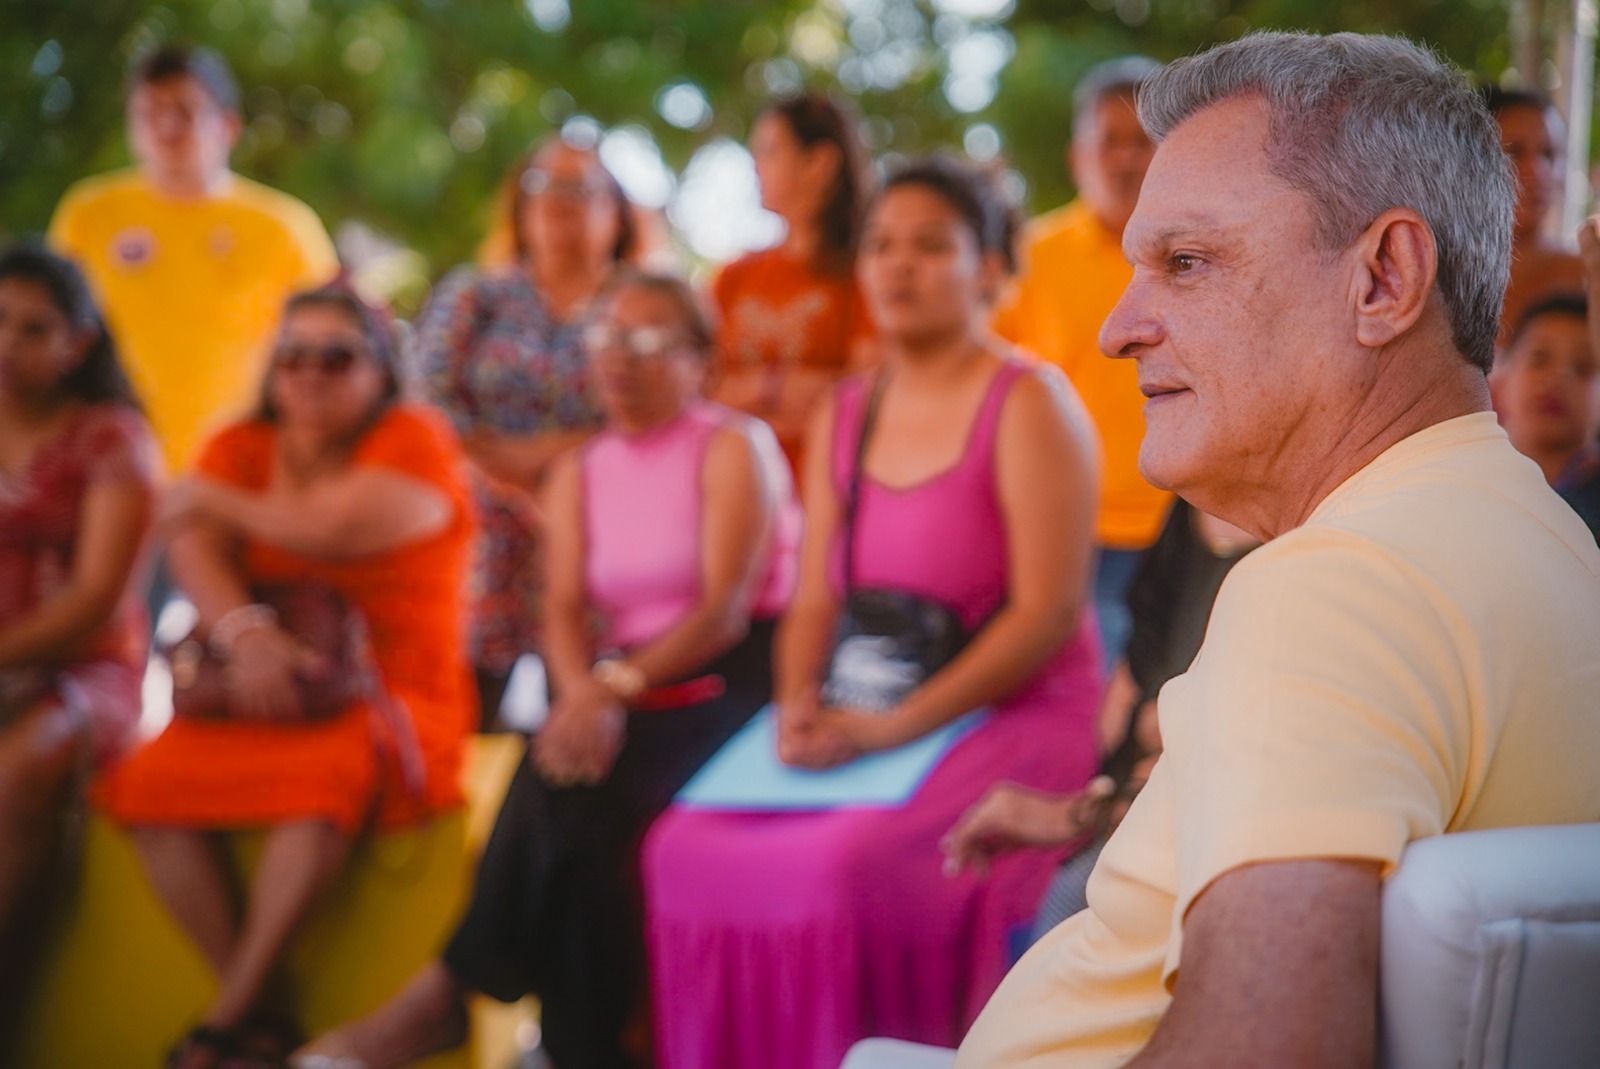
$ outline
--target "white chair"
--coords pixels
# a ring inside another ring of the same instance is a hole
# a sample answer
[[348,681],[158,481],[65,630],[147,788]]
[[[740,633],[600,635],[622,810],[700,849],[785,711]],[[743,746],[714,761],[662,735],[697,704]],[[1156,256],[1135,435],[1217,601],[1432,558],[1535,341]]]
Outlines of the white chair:
[[[1577,1069],[1600,1066],[1600,823],[1459,833],[1412,843],[1383,893],[1379,1062],[1388,1069]],[[952,1069],[953,1051],[874,1038],[855,1045],[840,1069]]]

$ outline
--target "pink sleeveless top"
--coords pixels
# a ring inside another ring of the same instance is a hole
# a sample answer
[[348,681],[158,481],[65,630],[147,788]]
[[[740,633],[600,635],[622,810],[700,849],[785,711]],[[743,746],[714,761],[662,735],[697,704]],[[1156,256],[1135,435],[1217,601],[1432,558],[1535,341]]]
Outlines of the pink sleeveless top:
[[627,649],[649,642],[671,629],[693,609],[701,596],[702,486],[706,452],[713,436],[723,428],[736,427],[748,435],[778,505],[771,539],[764,551],[767,559],[752,614],[757,620],[775,617],[784,610],[796,580],[800,514],[790,473],[780,446],[767,425],[721,405],[698,401],[670,423],[635,436],[607,429],[582,448],[581,467],[586,548],[585,582],[591,606],[603,616],[602,646]]
[[[1029,370],[1027,363],[1007,359],[993,377],[970,429],[963,453],[954,465],[912,486],[894,489],[863,474],[854,534],[854,586],[901,590],[940,602],[956,613],[969,630],[976,629],[999,609],[1007,594],[1009,566],[1005,524],[996,481],[996,440],[1003,405],[1012,385]],[[873,379],[866,375],[847,380],[838,386],[831,462],[835,489],[843,512]],[[1074,637],[1005,704],[1040,698],[1071,679],[1078,645],[1098,642],[1093,628],[1080,625]],[[830,576],[834,589],[843,596],[843,539],[837,535],[830,556]]]

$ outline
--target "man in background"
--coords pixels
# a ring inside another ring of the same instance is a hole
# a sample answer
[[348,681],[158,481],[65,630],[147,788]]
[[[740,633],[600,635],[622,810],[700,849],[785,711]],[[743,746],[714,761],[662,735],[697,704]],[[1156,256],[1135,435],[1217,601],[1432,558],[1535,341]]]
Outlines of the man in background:
[[1099,553],[1093,593],[1108,665],[1119,657],[1131,627],[1124,596],[1142,552],[1156,540],[1172,498],[1152,485],[1138,471],[1138,454],[1145,427],[1137,370],[1131,362],[1111,360],[1099,351],[1099,329],[1133,276],[1121,250],[1122,232],[1134,209],[1154,148],[1135,111],[1135,94],[1141,81],[1159,66],[1151,59],[1132,56],[1101,63],[1084,76],[1074,93],[1073,131],[1066,160],[1079,194],[1074,201],[1031,222],[1025,237],[1021,273],[996,315],[996,332],[1066,371],[1097,427],[1102,449],[1101,489],[1096,528]]
[[331,241],[314,213],[302,202],[233,174],[228,159],[241,131],[239,88],[226,63],[210,49],[171,45],[156,49],[136,63],[129,82],[126,118],[134,167],[81,181],[69,190],[58,207],[48,232],[51,245],[78,261],[94,287],[136,391],[145,408],[170,473],[186,470],[212,424],[241,413],[252,401],[284,300],[291,292],[331,277],[339,266]]

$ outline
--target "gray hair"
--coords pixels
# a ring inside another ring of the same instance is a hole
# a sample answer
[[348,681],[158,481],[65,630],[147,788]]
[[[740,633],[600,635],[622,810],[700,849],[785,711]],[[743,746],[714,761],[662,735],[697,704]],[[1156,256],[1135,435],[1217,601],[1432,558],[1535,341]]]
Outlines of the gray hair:
[[1086,128],[1091,113],[1101,102],[1114,97],[1126,97],[1135,98],[1142,84],[1160,69],[1160,64],[1154,59],[1141,55],[1126,55],[1101,62],[1090,68],[1078,81],[1073,91],[1073,120],[1075,132]]
[[1438,259],[1436,286],[1443,300],[1455,346],[1471,365],[1489,370],[1509,273],[1515,185],[1492,118],[1460,73],[1427,49],[1402,38],[1341,33],[1328,36],[1273,32],[1255,34],[1167,65],[1146,81],[1138,96],[1139,119],[1157,142],[1197,111],[1239,95],[1260,95],[1270,110],[1267,153],[1273,173],[1306,196],[1313,209],[1318,244],[1329,253],[1345,248],[1379,215],[1398,206],[1418,212],[1433,233]]

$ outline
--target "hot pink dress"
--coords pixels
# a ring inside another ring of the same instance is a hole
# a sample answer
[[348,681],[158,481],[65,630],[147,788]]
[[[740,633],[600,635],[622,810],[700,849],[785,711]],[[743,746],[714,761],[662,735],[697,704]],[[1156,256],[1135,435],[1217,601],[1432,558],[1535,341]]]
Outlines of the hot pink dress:
[[[659,819],[645,846],[644,871],[658,1059],[664,1069],[835,1069],[852,1042],[873,1034],[954,1047],[1007,968],[1007,933],[1031,919],[1057,860],[1045,852],[1020,851],[996,863],[988,878],[942,876],[938,840],[966,808],[998,781],[1011,780],[1049,791],[1071,791],[1086,782],[1096,763],[1093,723],[1101,689],[1097,634],[1088,612],[1074,637],[1030,680],[952,748],[908,804],[898,808],[848,808],[816,813],[727,813],[674,807]],[[863,480],[857,524],[855,567],[859,585],[901,589],[942,600],[973,629],[997,610],[1007,591],[1007,550],[995,476],[995,436],[1005,396],[1027,365],[1009,361],[994,377],[957,465],[905,490]],[[869,383],[855,378],[839,387],[832,466],[837,493],[846,491]]]

